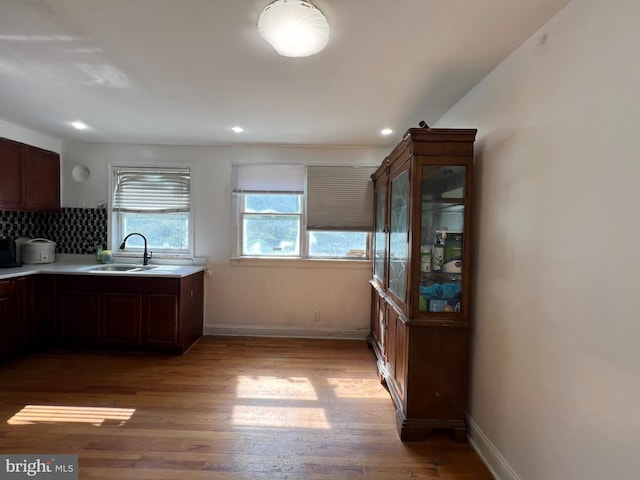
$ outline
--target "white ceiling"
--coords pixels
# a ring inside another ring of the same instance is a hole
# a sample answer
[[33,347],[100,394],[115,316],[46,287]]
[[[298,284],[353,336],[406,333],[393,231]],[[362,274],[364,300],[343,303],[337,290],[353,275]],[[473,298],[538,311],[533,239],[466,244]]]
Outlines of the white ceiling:
[[[0,118],[64,140],[129,143],[216,145],[221,144],[278,144],[387,146],[396,142],[407,128],[416,126],[421,119],[432,124],[499,63],[565,5],[569,0],[314,0],[328,18],[332,31],[327,49],[310,58],[282,58],[257,34],[257,18],[269,0],[0,0]],[[80,132],[69,125],[71,121],[82,120],[91,128]],[[383,127],[393,128],[395,134],[385,137],[378,134]],[[246,128],[242,135],[230,131],[235,124]]]

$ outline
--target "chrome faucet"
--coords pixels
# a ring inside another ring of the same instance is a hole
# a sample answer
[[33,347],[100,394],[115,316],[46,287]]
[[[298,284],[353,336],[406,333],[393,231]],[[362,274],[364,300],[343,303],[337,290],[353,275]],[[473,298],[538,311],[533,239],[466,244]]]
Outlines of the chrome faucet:
[[124,239],[120,246],[120,250],[124,250],[126,245],[126,242],[128,238],[134,235],[137,235],[141,237],[144,241],[143,266],[144,265],[148,265],[148,261],[152,256],[152,252],[148,254],[147,247],[147,240],[145,236],[139,233],[135,232],[128,234]]

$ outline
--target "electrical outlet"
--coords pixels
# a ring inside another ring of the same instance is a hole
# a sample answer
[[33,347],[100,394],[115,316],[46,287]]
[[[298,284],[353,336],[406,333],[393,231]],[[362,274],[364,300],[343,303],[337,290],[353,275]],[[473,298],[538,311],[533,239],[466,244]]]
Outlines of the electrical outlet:
[[320,311],[318,310],[314,310],[314,321],[320,321]]

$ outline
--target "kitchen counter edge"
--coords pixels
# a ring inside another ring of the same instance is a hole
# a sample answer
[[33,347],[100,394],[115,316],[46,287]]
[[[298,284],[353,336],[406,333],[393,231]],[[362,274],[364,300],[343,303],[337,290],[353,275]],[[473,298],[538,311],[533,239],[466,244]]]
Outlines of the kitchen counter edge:
[[207,270],[205,265],[153,265],[157,268],[142,271],[124,272],[97,272],[88,270],[92,265],[80,263],[75,264],[59,263],[50,263],[48,264],[26,264],[21,267],[0,269],[0,280],[4,280],[28,275],[41,274],[85,275],[98,276],[109,276],[181,278],[189,276],[198,272]]

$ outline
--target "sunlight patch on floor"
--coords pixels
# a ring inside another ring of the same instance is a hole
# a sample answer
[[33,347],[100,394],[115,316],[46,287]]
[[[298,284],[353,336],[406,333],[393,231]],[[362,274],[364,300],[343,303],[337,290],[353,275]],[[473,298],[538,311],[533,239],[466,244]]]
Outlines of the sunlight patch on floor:
[[326,429],[331,428],[326,418],[325,412],[323,408],[259,406],[237,405],[233,408],[232,422],[237,426],[254,427],[287,428]]
[[263,376],[239,376],[237,386],[237,396],[240,398],[255,399],[302,400],[317,400],[317,396],[314,388],[309,380],[304,377],[285,377]]
[[327,383],[333,387],[335,396],[341,398],[364,398],[389,400],[389,395],[388,391],[381,387],[380,383],[377,381],[364,380],[347,378],[328,378]]
[[48,405],[27,405],[6,422],[11,425],[26,425],[40,423],[86,423],[96,426],[100,426],[106,423],[113,425],[122,425],[128,421],[136,410],[134,409],[103,407],[52,406]]

